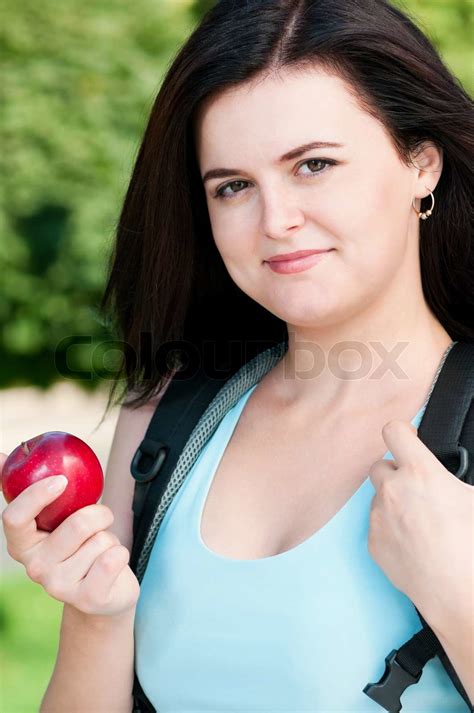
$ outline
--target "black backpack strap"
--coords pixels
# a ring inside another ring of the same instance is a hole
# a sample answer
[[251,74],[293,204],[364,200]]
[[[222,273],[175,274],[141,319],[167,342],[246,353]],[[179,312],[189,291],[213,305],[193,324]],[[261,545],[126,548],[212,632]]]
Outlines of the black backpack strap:
[[131,463],[131,473],[135,481],[133,505],[133,543],[129,566],[135,574],[139,556],[158,504],[174,470],[179,457],[194,427],[213,398],[229,377],[228,371],[223,378],[211,378],[200,369],[194,376],[181,379],[174,376],[164,392],[152,417],[144,438],[137,449]]
[[[436,456],[443,463],[444,467],[465,482],[474,485],[474,344],[458,342],[451,348],[438,376],[418,430],[418,437]],[[426,663],[437,654],[453,683],[471,712],[474,708],[462,684],[439,641],[427,623],[416,608],[423,628],[398,649],[393,649],[385,659],[386,666],[384,674],[377,683],[368,684],[362,691],[391,713],[398,713],[402,708],[400,697],[407,687],[418,682]]]
[[[132,507],[134,515],[133,526],[133,543],[129,566],[135,574],[140,554],[159,502],[174,470],[179,457],[192,431],[209,404],[233,372],[227,370],[221,378],[210,378],[201,369],[193,377],[180,379],[175,376],[168,385],[155,410],[145,435],[132,460],[131,473],[135,480],[134,498]],[[157,713],[144,692],[135,671],[133,689],[133,713]]]

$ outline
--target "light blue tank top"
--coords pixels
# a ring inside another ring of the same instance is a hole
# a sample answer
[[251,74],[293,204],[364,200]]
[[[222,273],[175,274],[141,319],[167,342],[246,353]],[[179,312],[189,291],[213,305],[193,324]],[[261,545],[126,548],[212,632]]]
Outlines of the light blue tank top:
[[[217,467],[255,383],[227,413],[197,459],[167,511],[156,538],[142,582],[135,618],[135,666],[142,688],[159,713],[327,713],[378,712],[384,710],[362,692],[365,684],[378,681],[385,671],[384,656],[407,641],[421,626],[412,602],[389,581],[367,551],[370,505],[376,491],[368,477],[332,519],[312,536],[286,552],[255,560],[240,560],[219,555],[207,548],[200,536],[201,515]],[[402,698],[404,712],[449,713],[467,708],[436,656],[425,665],[420,681],[406,690]],[[424,411],[423,406],[411,422],[418,428]],[[383,458],[394,460],[389,451]]]

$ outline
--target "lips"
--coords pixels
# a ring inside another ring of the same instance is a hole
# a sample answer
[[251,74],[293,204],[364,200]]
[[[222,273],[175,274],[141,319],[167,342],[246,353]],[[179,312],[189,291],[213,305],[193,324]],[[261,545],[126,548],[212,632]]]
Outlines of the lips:
[[278,256],[279,259],[273,259],[265,262],[269,269],[276,273],[287,275],[303,272],[318,265],[319,263],[329,259],[329,255],[335,250],[330,248],[329,250],[317,251],[299,251],[307,254],[291,259],[281,259],[283,256]]
[[276,255],[265,261],[270,263],[285,261],[289,261],[304,257],[311,255],[323,253],[327,252],[331,249],[327,249],[323,250],[302,250],[291,253]]

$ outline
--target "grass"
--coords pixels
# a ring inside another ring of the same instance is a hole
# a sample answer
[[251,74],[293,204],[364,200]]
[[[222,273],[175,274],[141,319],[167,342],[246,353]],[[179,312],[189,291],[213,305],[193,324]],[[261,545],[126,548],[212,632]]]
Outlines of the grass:
[[0,713],[38,713],[41,701],[50,679],[55,663],[59,640],[59,631],[63,605],[46,594],[42,588],[20,573],[3,577],[0,604],[0,669],[1,673],[0,696]]

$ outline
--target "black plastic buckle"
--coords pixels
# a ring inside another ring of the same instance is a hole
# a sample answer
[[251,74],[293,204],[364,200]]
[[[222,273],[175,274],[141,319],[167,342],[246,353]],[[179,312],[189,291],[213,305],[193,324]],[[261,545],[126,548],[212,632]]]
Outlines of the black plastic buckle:
[[415,676],[411,674],[403,668],[396,658],[398,650],[394,649],[389,653],[385,659],[386,667],[384,674],[377,683],[367,684],[363,690],[366,695],[391,713],[398,713],[403,708],[400,699],[402,694],[409,686],[418,682],[422,674],[422,670]]
[[460,461],[460,464],[458,470],[455,474],[456,477],[462,480],[467,472],[469,465],[469,454],[466,448],[458,444],[457,448]]
[[[166,458],[168,451],[168,447],[164,443],[145,438],[137,449],[133,457],[131,464],[131,472],[135,480],[140,483],[144,483],[153,479],[158,473],[162,465]],[[148,469],[144,470],[139,469],[139,464],[143,455],[153,458],[152,462]]]

